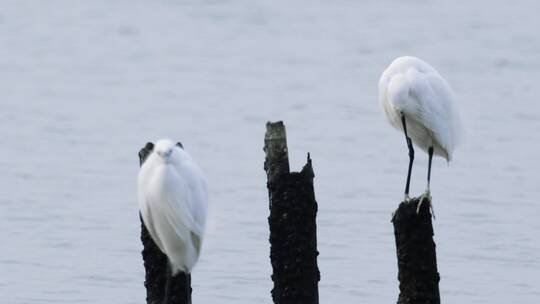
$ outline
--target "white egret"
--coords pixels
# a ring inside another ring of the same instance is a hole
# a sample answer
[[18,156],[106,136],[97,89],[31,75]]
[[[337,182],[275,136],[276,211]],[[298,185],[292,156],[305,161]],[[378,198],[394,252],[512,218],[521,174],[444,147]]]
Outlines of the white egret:
[[[165,139],[157,142],[153,150],[141,167],[138,176],[138,202],[143,221],[152,238],[161,251],[168,257],[172,277],[180,271],[189,275],[198,260],[201,248],[205,226],[207,210],[207,190],[206,181],[202,171],[180,144],[176,145],[170,140]],[[169,276],[167,288],[170,280]]]
[[409,201],[409,187],[414,154],[413,143],[428,153],[428,163],[427,186],[421,201],[425,198],[430,198],[430,188],[431,166],[433,155],[441,156],[449,162],[452,158],[452,154],[460,139],[461,131],[461,121],[452,90],[448,84],[432,66],[418,58],[407,56],[396,58],[386,69],[379,80],[379,103],[386,117],[392,126],[404,132],[409,152],[409,164],[405,192],[405,201]]

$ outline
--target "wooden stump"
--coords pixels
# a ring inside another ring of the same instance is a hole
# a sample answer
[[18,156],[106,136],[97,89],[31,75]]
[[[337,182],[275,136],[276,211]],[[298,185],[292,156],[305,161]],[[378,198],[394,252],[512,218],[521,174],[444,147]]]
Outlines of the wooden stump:
[[392,220],[394,227],[398,264],[398,276],[400,292],[397,304],[440,304],[439,283],[440,277],[437,269],[435,245],[433,238],[432,216],[430,210],[431,200],[424,200],[417,214],[417,209],[419,202],[419,198],[415,198],[408,202],[402,202],[396,211]]
[[282,122],[272,123],[268,122],[264,149],[266,153],[265,168],[267,175],[267,187],[269,192],[270,210],[270,215],[268,219],[270,230],[270,255],[273,271],[272,278],[274,285],[271,293],[275,304],[318,304],[318,283],[320,279],[320,275],[317,264],[317,256],[316,221],[317,205],[314,194],[313,181],[314,175],[311,160],[308,153],[307,163],[300,172],[289,173],[289,168],[285,128]]

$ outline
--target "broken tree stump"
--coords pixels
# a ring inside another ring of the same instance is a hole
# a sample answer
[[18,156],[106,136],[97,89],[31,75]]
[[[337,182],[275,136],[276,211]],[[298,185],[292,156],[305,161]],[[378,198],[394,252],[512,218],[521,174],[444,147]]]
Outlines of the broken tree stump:
[[[162,252],[152,239],[150,234],[145,226],[141,216],[140,215],[141,227],[141,239],[143,246],[142,254],[145,270],[145,286],[147,291],[146,304],[191,304],[191,275],[181,272],[171,278],[169,283],[168,294],[166,294],[167,280],[168,274],[170,273],[167,256]],[[141,166],[152,151],[154,147],[153,143],[148,142],[139,152],[139,158]],[[180,142],[176,145],[182,146]]]
[[440,278],[437,268],[435,245],[433,237],[432,215],[430,211],[431,204],[431,200],[425,199],[417,214],[417,209],[420,199],[414,198],[407,202],[402,202],[395,212],[392,220],[394,227],[394,231],[396,244],[398,265],[398,276],[400,293],[397,304],[440,304],[439,283]]
[[266,126],[265,145],[266,158],[264,167],[267,174],[267,187],[269,192],[270,214],[268,219],[270,231],[270,255],[273,272],[272,277],[274,284],[271,294],[275,304],[319,304],[318,286],[320,275],[317,264],[318,253],[317,249],[316,226],[317,203],[315,199],[313,183],[314,176],[311,159],[308,153],[307,163],[300,172],[289,172],[289,166],[285,127],[281,121],[274,123],[268,122]]

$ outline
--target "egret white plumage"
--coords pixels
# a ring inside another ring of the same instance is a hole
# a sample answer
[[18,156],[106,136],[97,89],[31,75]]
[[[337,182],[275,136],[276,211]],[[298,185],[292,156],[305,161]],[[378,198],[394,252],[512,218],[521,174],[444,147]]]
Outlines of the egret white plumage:
[[203,239],[207,210],[207,186],[203,172],[181,145],[176,145],[168,139],[163,139],[156,143],[153,150],[141,167],[138,176],[138,202],[143,221],[154,242],[164,254],[168,257],[171,274],[174,275],[181,271],[190,274],[198,259]]
[[385,69],[379,81],[379,103],[386,117],[392,126],[404,132],[409,152],[409,164],[405,192],[405,201],[409,201],[409,189],[412,166],[414,158],[414,152],[413,143],[428,153],[428,163],[427,188],[421,199],[430,197],[431,164],[433,155],[441,156],[449,162],[452,158],[452,154],[460,139],[461,131],[461,121],[452,90],[444,78],[429,64],[416,57],[404,56],[396,59]]

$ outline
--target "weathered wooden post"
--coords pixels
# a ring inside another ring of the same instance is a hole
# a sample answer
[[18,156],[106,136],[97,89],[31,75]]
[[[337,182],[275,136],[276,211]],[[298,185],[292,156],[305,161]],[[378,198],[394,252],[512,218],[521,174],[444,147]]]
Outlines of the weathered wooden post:
[[274,123],[268,122],[266,126],[265,145],[266,158],[264,167],[267,174],[267,187],[269,192],[270,210],[269,222],[270,232],[270,257],[273,270],[272,279],[274,283],[272,294],[273,302],[277,304],[318,304],[318,283],[320,279],[320,275],[317,264],[316,216],[317,206],[314,193],[313,182],[314,175],[309,153],[307,159],[307,163],[300,172],[289,172],[289,166],[285,127],[282,121]]
[[440,304],[439,283],[440,278],[437,268],[435,246],[433,238],[434,233],[432,224],[430,208],[431,204],[431,200],[424,200],[417,214],[417,209],[420,199],[416,197],[409,202],[402,202],[395,212],[392,220],[394,227],[398,264],[398,276],[400,292],[397,304]]
[[[142,255],[146,274],[145,277],[145,285],[147,292],[147,296],[146,300],[147,304],[191,304],[191,275],[180,272],[168,282],[167,278],[170,271],[167,257],[158,247],[154,242],[144,224],[141,216],[141,239],[143,246]],[[149,142],[146,146],[139,151],[139,158],[141,167],[155,146]]]

